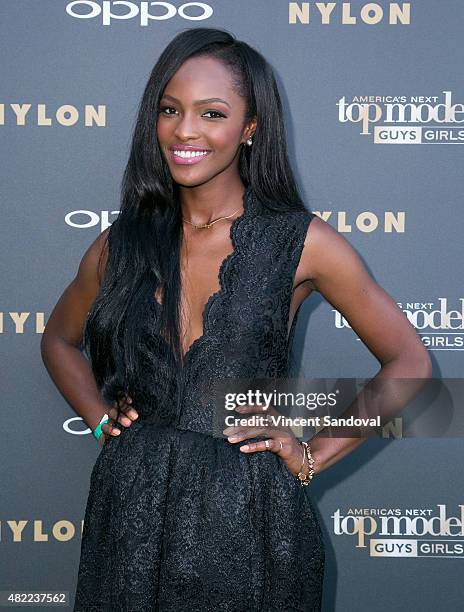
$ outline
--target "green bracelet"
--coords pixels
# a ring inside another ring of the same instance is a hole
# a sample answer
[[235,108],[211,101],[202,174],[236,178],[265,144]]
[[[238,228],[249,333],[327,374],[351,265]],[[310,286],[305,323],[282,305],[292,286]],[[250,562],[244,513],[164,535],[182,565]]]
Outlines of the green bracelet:
[[102,425],[108,423],[109,419],[107,414],[105,414],[96,428],[93,432],[93,434],[97,440],[98,441],[102,433]]

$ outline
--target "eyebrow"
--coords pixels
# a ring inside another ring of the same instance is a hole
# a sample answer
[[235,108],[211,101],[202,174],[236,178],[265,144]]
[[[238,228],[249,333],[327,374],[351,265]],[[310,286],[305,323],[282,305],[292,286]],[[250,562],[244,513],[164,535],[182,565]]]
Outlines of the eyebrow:
[[[220,102],[226,105],[230,108],[231,108],[229,103],[222,99],[221,98],[213,97],[214,98],[209,98],[195,101],[193,104],[195,105],[199,105],[208,103],[213,102]],[[168,98],[176,102],[180,103],[180,101],[176,98],[168,94],[164,94],[161,98]]]

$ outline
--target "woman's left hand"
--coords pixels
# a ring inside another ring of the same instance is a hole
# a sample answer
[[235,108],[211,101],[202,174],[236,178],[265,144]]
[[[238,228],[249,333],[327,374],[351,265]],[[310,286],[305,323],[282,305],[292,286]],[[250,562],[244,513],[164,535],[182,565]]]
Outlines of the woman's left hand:
[[[286,464],[291,473],[295,476],[300,472],[303,460],[303,446],[296,438],[291,429],[287,427],[281,427],[270,425],[263,425],[262,427],[244,426],[236,426],[228,427],[223,430],[223,434],[227,435],[229,443],[236,443],[258,436],[268,436],[268,440],[264,440],[247,444],[240,447],[240,451],[247,453],[251,453],[264,451],[268,452],[271,451],[278,455]],[[278,415],[277,411],[273,407],[266,409],[257,405],[249,405],[240,407],[235,410],[241,415],[254,414],[262,415],[264,418],[269,415]],[[307,459],[302,470],[306,472],[308,468]]]

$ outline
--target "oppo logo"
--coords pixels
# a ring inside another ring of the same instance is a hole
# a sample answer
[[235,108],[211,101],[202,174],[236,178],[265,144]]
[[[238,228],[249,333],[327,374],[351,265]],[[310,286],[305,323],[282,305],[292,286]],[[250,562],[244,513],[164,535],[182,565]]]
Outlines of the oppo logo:
[[98,214],[92,211],[86,210],[75,210],[66,214],[65,219],[65,223],[70,226],[75,228],[86,229],[100,225],[101,232],[108,228],[112,223],[109,216],[118,215],[120,211],[102,211]]
[[100,3],[92,0],[76,0],[67,4],[66,11],[70,16],[80,19],[91,19],[102,16],[102,25],[110,26],[112,20],[125,20],[139,17],[141,26],[147,26],[150,21],[160,21],[171,19],[177,15],[184,19],[195,21],[205,20],[212,16],[213,10],[208,4],[201,2],[188,2],[183,4],[178,8],[171,3],[160,1],[142,1],[137,3],[126,0],[104,0]]
[[[93,432],[92,430],[86,426],[86,425],[82,417],[73,417],[68,419],[63,423],[63,427],[64,431],[70,434],[75,435],[87,435]],[[87,428],[81,430],[81,425]]]

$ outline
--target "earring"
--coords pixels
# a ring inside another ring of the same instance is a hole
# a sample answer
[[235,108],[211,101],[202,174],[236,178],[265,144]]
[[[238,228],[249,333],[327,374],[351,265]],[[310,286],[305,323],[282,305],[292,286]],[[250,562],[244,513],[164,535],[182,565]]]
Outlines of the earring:
[[249,137],[246,141],[246,144],[249,146],[251,146],[253,141],[252,140],[251,136],[250,139]]

